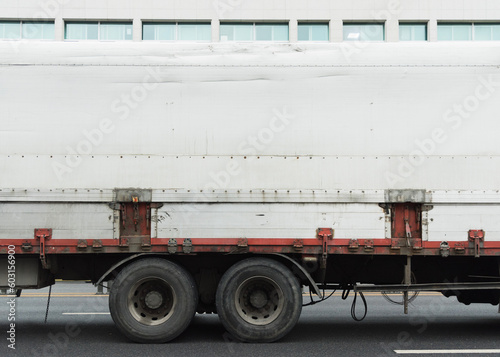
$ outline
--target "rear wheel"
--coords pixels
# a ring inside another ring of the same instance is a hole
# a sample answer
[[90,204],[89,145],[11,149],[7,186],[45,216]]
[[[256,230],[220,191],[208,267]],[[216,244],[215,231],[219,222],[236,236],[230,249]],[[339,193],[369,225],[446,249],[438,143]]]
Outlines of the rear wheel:
[[173,339],[182,333],[190,323],[196,310],[198,295],[195,283],[190,273],[180,266],[172,262],[158,258],[147,258],[132,263],[123,269],[117,276],[111,288],[109,302],[111,315],[118,329],[132,341],[144,343],[162,343]]
[[218,287],[216,297],[217,312],[221,321],[226,329],[237,339],[248,342],[273,342],[285,336],[295,325],[300,315],[302,307],[302,296],[299,282],[287,267],[270,259],[260,258],[251,258],[233,265],[223,276]]

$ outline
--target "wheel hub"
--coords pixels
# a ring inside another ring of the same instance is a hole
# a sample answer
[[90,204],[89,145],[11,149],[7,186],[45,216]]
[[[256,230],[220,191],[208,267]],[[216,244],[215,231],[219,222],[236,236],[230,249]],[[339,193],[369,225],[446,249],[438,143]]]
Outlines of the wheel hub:
[[147,307],[151,309],[155,309],[159,308],[162,304],[163,303],[163,299],[162,294],[157,291],[151,291],[146,295],[145,299],[145,303]]
[[164,280],[153,278],[147,278],[138,282],[130,289],[129,294],[128,306],[130,312],[135,319],[141,323],[147,325],[157,325],[163,323],[171,317],[173,309],[175,309],[176,299],[175,295],[171,287]]
[[239,285],[235,293],[235,303],[237,311],[240,317],[248,323],[255,325],[267,325],[276,320],[283,310],[284,304],[284,298],[282,289],[276,282],[269,278],[264,276],[256,276],[247,279]]
[[249,300],[252,306],[258,309],[260,309],[264,307],[268,302],[268,300],[269,300],[267,295],[264,291],[260,290],[255,290],[257,291],[252,292]]

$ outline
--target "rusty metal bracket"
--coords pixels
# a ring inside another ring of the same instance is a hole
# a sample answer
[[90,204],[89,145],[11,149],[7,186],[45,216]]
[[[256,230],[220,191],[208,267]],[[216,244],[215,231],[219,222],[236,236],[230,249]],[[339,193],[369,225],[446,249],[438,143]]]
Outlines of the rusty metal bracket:
[[25,252],[31,252],[33,251],[33,247],[31,243],[29,242],[23,242],[21,246],[22,251]]
[[399,245],[399,239],[392,239],[391,241],[391,245],[390,249],[395,250],[400,250],[401,247]]
[[125,237],[120,237],[120,241],[119,245],[121,248],[125,248],[129,247],[129,238]]
[[445,258],[449,256],[450,252],[450,247],[448,242],[446,241],[442,241],[440,244],[440,252],[441,256]]
[[480,254],[481,242],[484,242],[484,238],[485,234],[484,230],[469,230],[468,235],[469,241],[473,243],[474,251],[474,256],[476,257],[480,257]]
[[465,252],[465,244],[462,242],[457,242],[456,244],[455,242],[454,250],[456,254],[464,254]]
[[92,246],[93,250],[101,250],[103,247],[102,241],[99,239],[95,239],[94,241],[93,239]]
[[132,197],[133,201],[133,216],[134,228],[137,233],[138,230],[139,214],[139,212],[138,197]]
[[121,220],[122,228],[125,229],[126,225],[126,206],[125,204],[121,204],[120,206],[121,216]]
[[352,252],[354,252],[358,251],[359,247],[359,241],[356,239],[351,239],[349,242],[348,246],[348,250]]
[[297,239],[293,241],[293,248],[297,251],[301,251],[303,248],[303,241],[299,239]]
[[141,247],[145,249],[150,248],[151,246],[151,238],[148,236],[143,236],[141,239]]
[[411,245],[410,241],[412,237],[411,230],[411,228],[409,224],[409,207],[407,204],[405,207],[404,213],[405,233],[406,243],[406,247],[410,247]]
[[415,253],[420,253],[422,250],[422,239],[420,238],[414,238],[412,241],[412,248]]
[[183,251],[185,254],[189,254],[191,253],[193,249],[193,245],[191,239],[189,238],[185,238],[182,245],[183,247]]
[[237,246],[240,248],[247,248],[248,246],[248,240],[246,239],[239,239],[237,243]]
[[248,253],[249,251],[249,249],[248,240],[244,238],[240,238],[237,242],[235,247],[231,248],[230,252],[227,253],[229,254],[237,254]]
[[364,242],[364,246],[363,248],[365,252],[373,252],[374,250],[374,241],[370,239],[366,239]]
[[34,232],[35,239],[39,240],[40,246],[40,258],[42,266],[45,270],[49,268],[49,266],[46,259],[46,252],[45,248],[46,244],[46,241],[51,239],[52,237],[52,229],[35,229]]
[[86,240],[82,239],[80,239],[79,241],[78,239],[77,245],[77,249],[81,250],[85,250],[88,246],[88,244]]
[[333,239],[334,232],[332,228],[318,228],[317,233],[318,238],[321,239],[322,243],[322,256],[320,264],[320,268],[322,269],[326,269],[327,260],[328,256],[328,247],[329,243],[328,242]]
[[176,239],[172,238],[170,238],[168,243],[168,247],[167,249],[170,254],[175,254],[177,251],[177,243]]

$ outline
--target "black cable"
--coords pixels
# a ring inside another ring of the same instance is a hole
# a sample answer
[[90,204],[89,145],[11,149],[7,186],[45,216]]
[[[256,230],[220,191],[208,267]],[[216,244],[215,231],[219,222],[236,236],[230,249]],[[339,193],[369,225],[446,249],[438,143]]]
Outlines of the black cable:
[[336,291],[336,289],[334,289],[330,295],[326,297],[325,296],[326,276],[326,268],[322,275],[323,285],[323,293],[321,299],[319,300],[314,301],[312,295],[311,288],[311,286],[309,290],[310,300],[311,300],[310,303],[301,305],[304,307],[306,306],[310,306],[326,300],[332,296]]
[[336,289],[331,292],[326,298],[325,295],[325,289],[323,289],[323,296],[321,299],[317,300],[313,300],[312,293],[310,289],[309,292],[311,302],[309,303],[301,305],[304,307],[307,306],[310,306],[326,300],[330,298],[336,291]]
[[366,317],[367,313],[367,303],[363,293],[361,292],[359,292],[359,294],[363,302],[364,306],[364,313],[362,317],[360,318],[359,319],[356,315],[356,304],[358,292],[356,290],[352,305],[351,306],[351,315],[354,320],[359,322],[360,321],[361,321]]
[[342,299],[345,300],[346,300],[349,295],[351,289],[348,286],[346,289],[345,287],[342,293]]
[[49,288],[48,298],[46,311],[44,323],[46,324],[47,323],[47,319],[49,310],[50,301],[52,285],[50,285]]
[[[404,305],[404,300],[400,301],[393,300],[387,293],[382,291],[381,294],[387,301],[393,304],[400,305]],[[408,302],[411,303],[418,297],[419,293],[420,292],[413,292],[411,295],[411,297],[409,297]]]
[[[354,320],[359,322],[365,319],[368,310],[367,305],[366,299],[363,293],[359,291],[359,294],[362,300],[364,308],[364,312],[362,317],[358,318],[356,315],[356,305],[358,293],[356,290],[354,297],[351,307],[351,315]],[[326,298],[325,295],[325,290],[323,287],[323,297],[319,300],[314,301],[313,299],[311,290],[309,290],[309,294],[311,301],[310,303],[304,304],[301,306],[309,306],[326,300],[332,296],[336,291],[336,289],[331,292]],[[352,288],[348,287],[343,289],[343,291],[341,296],[343,300],[346,300]]]
[[310,288],[309,291],[310,303],[304,305],[303,303],[303,307],[304,306],[314,305],[315,303],[312,296],[312,292]]

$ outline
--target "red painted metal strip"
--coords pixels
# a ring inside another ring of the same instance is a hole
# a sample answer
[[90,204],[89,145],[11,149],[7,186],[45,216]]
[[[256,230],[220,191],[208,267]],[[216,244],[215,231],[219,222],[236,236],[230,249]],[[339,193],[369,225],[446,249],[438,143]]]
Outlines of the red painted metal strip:
[[[311,238],[300,239],[288,238],[250,238],[246,239],[236,238],[192,238],[193,248],[193,253],[237,253],[241,252],[270,253],[321,254],[322,240]],[[66,254],[93,253],[97,252],[108,253],[157,252],[167,252],[169,238],[153,238],[151,247],[144,248],[140,246],[120,247],[118,239],[101,239],[102,250],[92,249],[93,239],[52,239],[47,241],[45,246],[46,254]],[[353,248],[349,239],[333,239],[328,242],[328,254],[340,254],[351,255],[355,254],[374,255],[400,255],[400,249],[391,249],[391,239],[381,239],[367,238],[365,239],[356,239],[359,248]],[[1,239],[0,244],[0,252],[5,254],[9,245],[14,245],[17,254],[40,254],[40,247],[36,239]],[[474,249],[469,246],[469,241],[448,241],[452,255],[473,255]],[[440,255],[440,241],[423,241],[421,250],[414,250],[413,255]],[[500,255],[500,241],[485,241],[480,249],[482,255]],[[177,252],[182,254],[182,245],[184,238],[176,239],[178,245]],[[31,243],[31,250],[27,251],[21,248],[23,243]],[[457,245],[461,245],[465,248],[460,254],[453,249]],[[87,247],[78,247],[79,242],[87,242]]]

